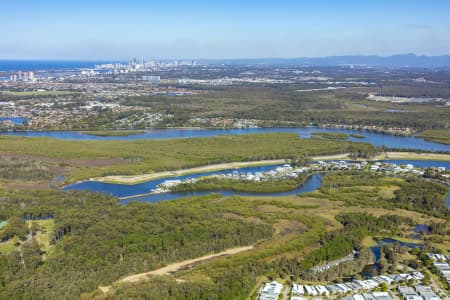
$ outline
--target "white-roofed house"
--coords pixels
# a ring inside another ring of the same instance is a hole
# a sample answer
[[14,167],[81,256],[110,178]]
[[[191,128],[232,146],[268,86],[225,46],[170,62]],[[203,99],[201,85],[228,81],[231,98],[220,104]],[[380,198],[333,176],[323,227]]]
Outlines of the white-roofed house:
[[294,283],[292,286],[292,291],[290,292],[294,295],[298,295],[299,296],[304,295],[304,290],[303,285],[299,285]]
[[326,286],[318,285],[316,286],[315,287],[319,295],[324,295],[328,296],[329,295],[329,291],[324,287]]
[[259,300],[278,300],[278,299],[283,287],[283,285],[275,281],[271,281],[273,282],[267,283],[265,284],[261,290],[259,294]]

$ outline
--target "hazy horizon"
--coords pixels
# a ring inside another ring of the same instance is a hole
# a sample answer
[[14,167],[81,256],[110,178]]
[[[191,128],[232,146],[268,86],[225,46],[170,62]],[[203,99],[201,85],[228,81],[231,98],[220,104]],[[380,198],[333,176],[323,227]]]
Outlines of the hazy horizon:
[[45,0],[37,2],[8,2],[3,4],[0,16],[4,25],[1,30],[0,59],[17,60],[83,60],[96,61],[125,60],[131,57],[209,59],[287,58],[372,55],[387,56],[403,53],[413,53],[432,56],[450,54],[449,17],[450,3],[442,0],[422,1],[380,1],[367,3],[359,1],[316,1],[312,3],[301,1],[247,1],[243,3],[234,0],[219,3],[197,0],[186,3],[182,1],[154,2],[135,0],[119,3],[102,0],[94,1],[59,2],[54,0]]
[[4,58],[0,57],[0,61],[15,61],[46,62],[44,61],[53,62],[106,62],[121,62],[125,63],[134,58],[139,59],[143,58],[147,60],[173,61],[176,60],[180,61],[184,60],[209,61],[218,61],[237,60],[235,61],[244,60],[285,60],[308,59],[320,59],[338,57],[371,57],[388,58],[398,56],[405,56],[412,55],[418,57],[437,57],[450,56],[450,53],[446,53],[433,55],[424,55],[413,53],[398,53],[390,55],[367,54],[355,55],[349,54],[326,56],[281,57],[239,57],[231,58],[227,57],[219,58],[211,57],[213,58],[195,57],[149,57],[138,55],[133,55],[129,57],[123,58],[99,59],[71,58],[63,59],[41,58]]

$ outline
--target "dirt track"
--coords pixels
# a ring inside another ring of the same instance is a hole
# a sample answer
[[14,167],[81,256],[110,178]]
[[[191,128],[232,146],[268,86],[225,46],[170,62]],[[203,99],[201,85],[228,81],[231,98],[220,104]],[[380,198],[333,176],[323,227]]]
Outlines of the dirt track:
[[187,260],[175,263],[153,271],[128,276],[120,280],[120,282],[133,282],[138,281],[150,275],[165,275],[170,274],[185,268],[194,266],[204,261],[223,256],[233,255],[241,252],[253,249],[253,246],[246,246],[244,247],[239,247],[226,250],[225,251],[200,257],[198,258]]
[[[136,282],[144,279],[151,275],[155,276],[162,275],[166,275],[174,273],[178,271],[186,268],[193,267],[205,261],[219,257],[233,255],[242,252],[250,250],[254,248],[254,246],[246,246],[242,247],[238,247],[229,249],[218,253],[207,255],[193,259],[183,261],[171,264],[162,268],[147,272],[131,275],[123,278],[118,281],[120,283],[127,283]],[[100,286],[99,289],[106,293],[110,290],[111,286]]]

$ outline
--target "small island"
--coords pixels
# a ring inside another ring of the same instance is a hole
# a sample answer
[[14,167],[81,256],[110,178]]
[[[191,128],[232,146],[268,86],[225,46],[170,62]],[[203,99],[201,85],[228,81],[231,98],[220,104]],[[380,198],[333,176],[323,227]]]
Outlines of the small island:
[[349,135],[344,133],[332,132],[313,132],[311,135],[312,137],[325,139],[332,140],[347,140],[349,137]]
[[365,138],[365,136],[361,134],[356,133],[352,133],[351,135],[350,133],[350,137],[361,139]]

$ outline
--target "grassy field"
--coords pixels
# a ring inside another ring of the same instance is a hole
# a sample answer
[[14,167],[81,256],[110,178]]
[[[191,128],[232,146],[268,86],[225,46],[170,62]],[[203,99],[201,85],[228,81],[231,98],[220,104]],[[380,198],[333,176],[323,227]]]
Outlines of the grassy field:
[[46,138],[31,138],[4,136],[0,136],[0,154],[7,156],[24,157],[45,162],[69,169],[66,179],[68,181],[113,175],[136,175],[162,171],[175,170],[222,163],[282,159],[300,159],[312,155],[325,155],[345,153],[359,149],[362,153],[374,153],[372,145],[339,141],[331,141],[320,139],[301,139],[295,134],[276,133],[278,134],[264,134],[228,136],[222,136],[203,138],[160,140],[106,141],[69,141]]
[[31,221],[27,221],[29,227],[31,228],[32,224],[36,224],[38,226],[38,230],[34,238],[36,239],[39,244],[41,249],[44,253],[45,257],[49,255],[50,251],[52,248],[51,242],[51,238],[54,234],[55,226],[54,220],[35,220]]
[[441,235],[431,235],[431,242],[434,247],[442,251],[443,254],[450,254],[450,236],[446,235],[445,236]]
[[0,242],[0,254],[6,254],[11,252],[17,249],[16,243],[20,242],[18,241],[20,240],[16,237],[14,238],[9,240],[5,242]]
[[450,130],[425,130],[417,135],[417,136],[426,140],[444,144],[450,145]]
[[361,243],[363,245],[361,246],[368,247],[373,247],[377,246],[377,243],[372,236],[368,236],[364,238]]

